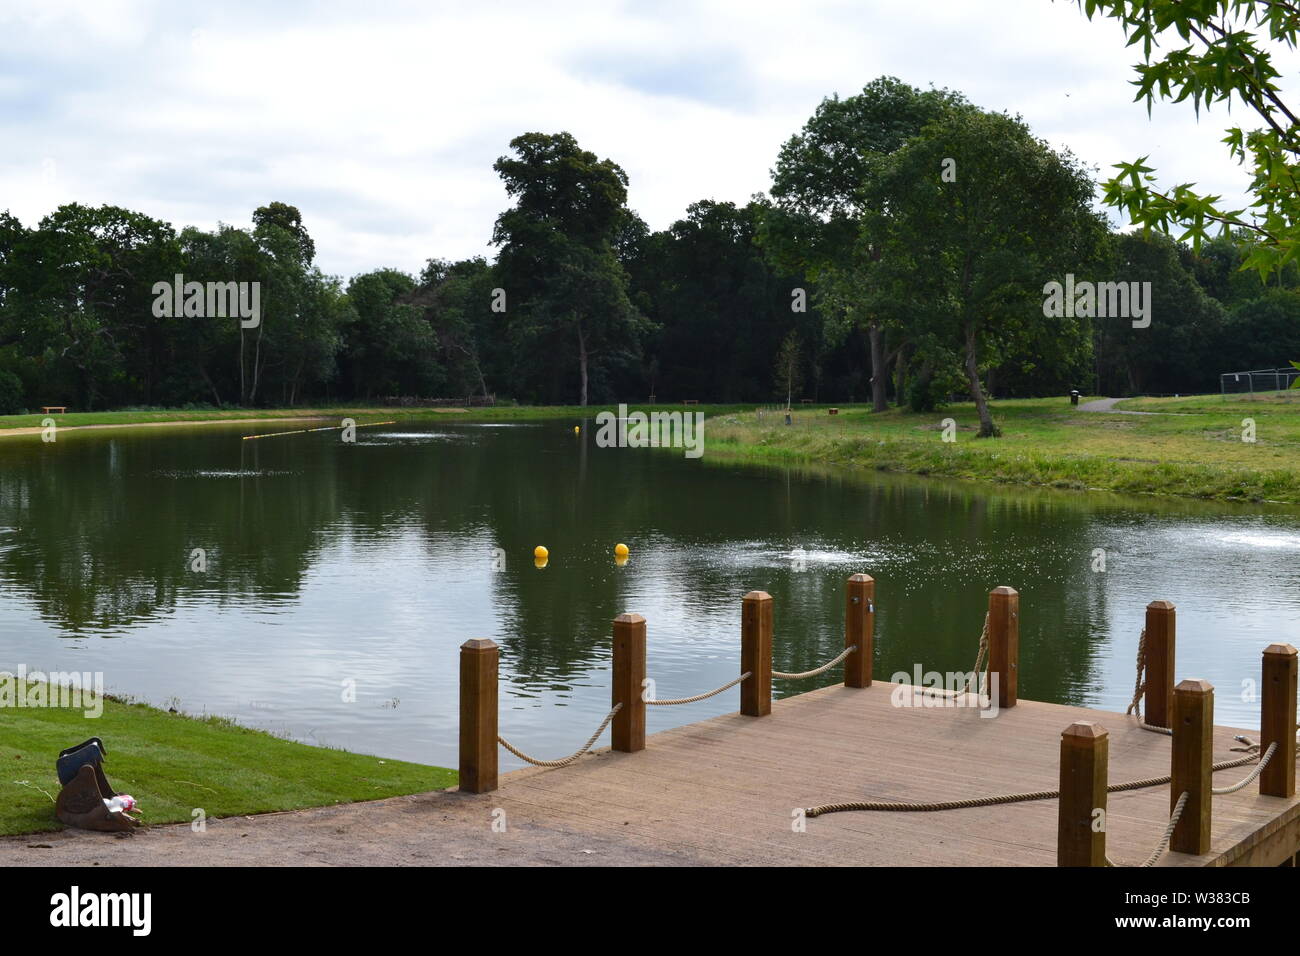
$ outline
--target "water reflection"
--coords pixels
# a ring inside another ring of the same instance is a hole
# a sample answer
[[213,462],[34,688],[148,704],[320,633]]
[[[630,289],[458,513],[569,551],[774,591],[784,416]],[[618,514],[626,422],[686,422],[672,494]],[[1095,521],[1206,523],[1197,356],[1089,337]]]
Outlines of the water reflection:
[[[649,620],[650,670],[661,696],[685,696],[726,682],[737,672],[740,595],[759,587],[775,598],[777,669],[806,670],[839,652],[844,578],[860,570],[878,578],[877,674],[972,667],[988,589],[1010,583],[1022,592],[1021,694],[1025,697],[1122,709],[1131,693],[1136,642],[1147,601],[1167,598],[1179,606],[1178,673],[1215,682],[1219,721],[1256,725],[1258,704],[1239,693],[1267,642],[1300,642],[1300,517],[1294,509],[1226,506],[1012,489],[812,469],[758,469],[646,450],[595,448],[590,428],[575,437],[572,421],[501,427],[441,422],[358,431],[354,446],[330,432],[241,441],[266,425],[64,433],[55,445],[24,439],[0,441],[0,667],[102,670],[109,688],[157,703],[177,697],[185,710],[222,713],[308,741],[427,762],[455,763],[456,649],[466,638],[490,636],[503,646],[502,731],[531,752],[558,755],[576,748],[609,708],[609,621],[629,609]],[[651,730],[735,709],[733,695],[683,707],[651,709]],[[531,552],[540,543],[550,549],[546,568],[536,568]],[[206,553],[206,572],[189,570],[195,548]],[[618,567],[611,550],[622,540],[632,556]],[[1106,573],[1092,571],[1095,549],[1105,550]]]

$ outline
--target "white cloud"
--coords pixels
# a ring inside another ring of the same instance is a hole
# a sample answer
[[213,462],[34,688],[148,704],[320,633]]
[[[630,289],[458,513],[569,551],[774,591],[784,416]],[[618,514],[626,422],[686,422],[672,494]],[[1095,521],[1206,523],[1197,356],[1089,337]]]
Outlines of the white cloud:
[[1072,2],[931,0],[924,4],[871,0],[857,2],[642,4],[508,2],[499,5],[401,2],[367,8],[341,3],[212,4],[45,2],[33,13],[0,5],[0,201],[30,225],[61,202],[117,203],[181,225],[244,224],[256,206],[275,199],[300,206],[324,269],[346,276],[385,264],[416,271],[427,257],[487,254],[492,223],[508,200],[490,165],[520,132],[570,130],[583,146],[622,164],[631,178],[630,201],[654,229],[666,227],[698,198],[743,201],[766,188],[777,148],[830,92],[848,96],[879,75],[958,90],[983,107],[1021,113],[1037,134],[1106,171],[1112,163],[1149,153],[1165,182],[1194,181],[1231,199],[1240,196],[1247,181],[1219,144],[1227,114],[1219,108],[1198,122],[1189,105],[1157,107],[1151,121],[1129,87],[1135,55],[1111,21],[1088,23]]

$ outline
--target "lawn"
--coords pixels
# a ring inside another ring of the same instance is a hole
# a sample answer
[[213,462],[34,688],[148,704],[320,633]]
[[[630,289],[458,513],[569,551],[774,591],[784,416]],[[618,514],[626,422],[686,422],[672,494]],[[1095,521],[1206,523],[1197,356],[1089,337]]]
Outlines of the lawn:
[[196,809],[213,818],[369,800],[446,788],[457,783],[456,771],[293,743],[219,718],[193,718],[107,697],[101,717],[88,719],[80,709],[7,707],[0,711],[0,835],[62,829],[54,815],[54,800],[59,788],[53,763],[59,751],[96,735],[103,739],[108,753],[103,767],[112,786],[135,797],[146,823],[191,822]]
[[[403,421],[445,419],[451,416],[463,421],[509,421],[566,418],[578,419],[592,417],[603,410],[617,411],[617,405],[569,406],[534,406],[504,405],[476,408],[433,408],[350,405],[333,407],[249,409],[229,408],[151,409],[129,409],[117,411],[82,412],[71,411],[65,414],[33,414],[0,416],[0,438],[8,431],[40,429],[44,418],[51,417],[61,429],[88,426],[118,426],[217,421],[237,421],[284,418],[315,418],[336,421],[345,416],[372,421],[388,420]],[[754,409],[753,404],[741,405],[655,406],[660,410],[698,411],[710,416],[721,412]]]
[[[1120,410],[1158,413],[1149,415],[1083,412],[1063,398],[1002,400],[993,403],[994,416],[1004,433],[999,439],[976,439],[978,420],[972,403],[957,403],[937,412],[921,414],[894,408],[876,415],[866,406],[844,406],[832,417],[824,405],[796,405],[789,427],[780,411],[758,411],[754,405],[655,405],[655,410],[702,412],[708,416],[705,455],[755,461],[838,464],[917,474],[1082,490],[1091,489],[1212,499],[1300,503],[1300,395],[1299,391],[1244,397],[1133,398],[1120,403]],[[360,421],[457,419],[462,421],[585,420],[615,406],[501,406],[472,409],[375,407],[263,409],[147,409],[55,415],[60,425],[125,425],[173,422],[315,417],[333,421],[351,415]],[[0,416],[0,437],[40,426],[42,415]],[[943,442],[943,421],[951,417],[957,424],[954,442]],[[1243,442],[1244,419],[1254,420],[1255,442]]]
[[[862,406],[847,407],[832,417],[824,406],[795,408],[792,426],[783,425],[783,414],[750,412],[719,415],[708,423],[705,454],[757,460],[840,463],[890,471],[1056,487],[1222,499],[1300,503],[1300,401],[1275,396],[1268,400],[1223,400],[1216,396],[1170,399],[1135,399],[1121,404],[1120,409],[1160,413],[1146,415],[1082,412],[1063,398],[997,401],[992,408],[1004,435],[996,439],[977,439],[978,419],[972,403],[960,403],[927,415],[896,409],[877,414]],[[955,442],[943,442],[943,419],[956,421]],[[1255,421],[1254,443],[1242,441],[1245,418]]]

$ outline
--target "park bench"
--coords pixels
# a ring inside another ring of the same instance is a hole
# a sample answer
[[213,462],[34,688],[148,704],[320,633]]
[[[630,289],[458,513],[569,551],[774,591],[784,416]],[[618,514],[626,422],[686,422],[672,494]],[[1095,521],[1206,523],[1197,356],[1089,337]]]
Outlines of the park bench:
[[61,414],[66,414],[66,406],[58,406],[46,405],[48,406],[42,406],[43,413],[49,413],[57,411]]

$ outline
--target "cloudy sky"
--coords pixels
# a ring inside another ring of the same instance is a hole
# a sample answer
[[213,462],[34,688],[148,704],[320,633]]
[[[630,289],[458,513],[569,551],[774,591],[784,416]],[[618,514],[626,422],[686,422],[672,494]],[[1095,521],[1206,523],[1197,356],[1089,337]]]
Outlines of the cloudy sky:
[[960,91],[982,107],[1020,113],[1038,135],[1101,168],[1149,153],[1164,182],[1195,182],[1230,199],[1241,196],[1246,179],[1219,143],[1228,114],[1219,109],[1198,121],[1189,105],[1157,106],[1152,118],[1131,97],[1133,54],[1114,22],[1087,22],[1072,0],[841,0],[677,2],[491,2],[278,0],[255,2],[0,0],[0,203],[30,226],[61,203],[117,204],[184,226],[247,225],[252,209],[274,199],[300,207],[325,271],[346,277],[382,265],[417,271],[427,258],[488,254],[492,221],[509,202],[491,166],[520,132],[569,130],[585,148],[621,164],[631,177],[629,202],[655,229],[665,228],[699,198],[736,201],[767,189],[777,149],[829,94],[851,95],[880,74]]

